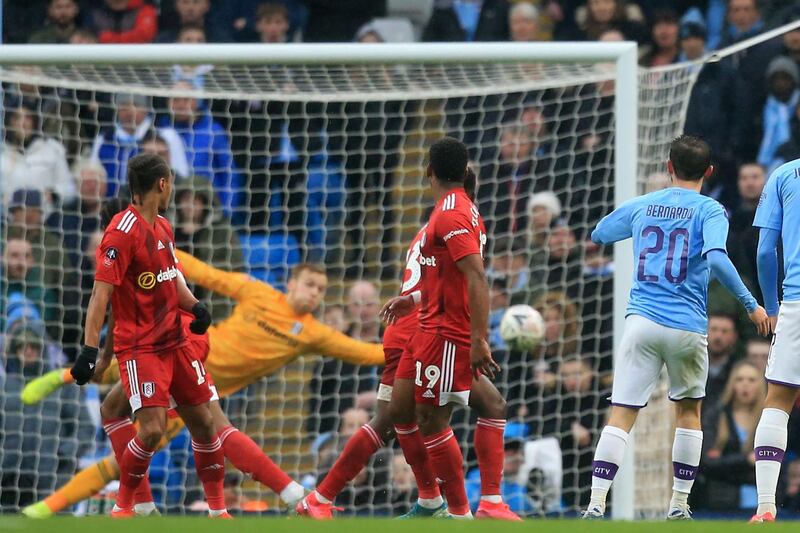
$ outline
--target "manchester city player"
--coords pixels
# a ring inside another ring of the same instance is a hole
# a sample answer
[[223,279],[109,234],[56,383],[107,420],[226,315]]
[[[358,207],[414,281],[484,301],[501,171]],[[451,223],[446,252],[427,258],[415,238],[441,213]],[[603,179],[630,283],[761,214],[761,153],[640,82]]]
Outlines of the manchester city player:
[[700,193],[704,180],[712,174],[709,145],[699,138],[683,135],[673,141],[670,148],[668,167],[673,186],[625,202],[600,222],[591,237],[595,243],[606,245],[628,238],[633,238],[634,260],[633,284],[628,303],[625,328],[616,359],[610,418],[599,439],[594,457],[591,499],[584,518],[600,518],[604,516],[607,494],[624,456],[627,440],[639,410],[646,405],[665,364],[669,378],[669,397],[676,405],[676,426],[672,455],[674,470],[673,493],[667,517],[671,520],[691,519],[687,500],[698,471],[703,437],[700,419],[700,409],[708,373],[707,340],[707,287],[712,273],[739,299],[762,335],[769,334],[769,318],[744,285],[726,253],[728,221],[722,205]]

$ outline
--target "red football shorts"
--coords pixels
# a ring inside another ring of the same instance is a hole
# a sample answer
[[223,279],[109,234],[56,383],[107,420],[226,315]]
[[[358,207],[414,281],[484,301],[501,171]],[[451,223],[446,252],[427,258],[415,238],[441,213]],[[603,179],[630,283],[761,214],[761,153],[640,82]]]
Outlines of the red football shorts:
[[399,379],[413,379],[415,383],[415,402],[443,406],[449,403],[468,405],[473,376],[470,365],[470,348],[457,344],[440,336],[421,331],[417,331],[410,341],[401,358],[395,377]]
[[391,400],[392,390],[395,378],[395,374],[397,370],[403,353],[403,349],[397,348],[384,348],[384,353],[386,362],[381,375],[380,383],[377,395],[377,400],[388,402]]
[[209,347],[206,336],[188,340],[183,346],[166,353],[156,353],[123,357],[119,364],[121,380],[133,412],[144,407],[159,407],[170,408],[176,406],[190,406],[202,404],[218,398],[211,376],[207,374],[203,362],[207,357]]

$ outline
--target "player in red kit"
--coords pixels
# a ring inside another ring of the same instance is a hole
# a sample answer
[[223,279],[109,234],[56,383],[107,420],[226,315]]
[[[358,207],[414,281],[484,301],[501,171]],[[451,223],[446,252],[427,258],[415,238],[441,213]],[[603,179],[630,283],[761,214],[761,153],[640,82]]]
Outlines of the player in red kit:
[[207,382],[201,356],[195,353],[198,343],[188,343],[181,326],[180,310],[190,310],[194,317],[189,330],[195,334],[204,334],[211,322],[209,311],[192,295],[176,265],[172,227],[159,213],[167,208],[172,192],[172,174],[167,163],[157,155],[141,154],[130,159],[127,171],[132,204],[111,219],[98,249],[95,282],[87,311],[84,346],[71,371],[78,385],[87,384],[94,372],[98,353],[99,337],[110,299],[114,318],[114,351],[119,362],[120,376],[133,413],[139,423],[138,433],[129,424],[119,430],[129,431],[131,437],[124,450],[119,450],[120,486],[112,517],[134,517],[134,495],[145,477],[154,451],[165,432],[167,411],[173,401],[179,414],[190,430],[197,472],[207,497],[210,515],[214,517],[230,517],[225,508],[223,490],[224,456],[208,405],[213,393]]
[[[350,438],[338,459],[314,492],[307,496],[296,508],[299,514],[319,519],[328,519],[332,517],[333,502],[339,493],[366,465],[373,454],[395,436],[393,424],[389,415],[392,394],[396,371],[402,355],[419,324],[415,308],[420,299],[421,266],[419,262],[421,241],[427,226],[423,226],[412,241],[406,255],[406,265],[400,297],[392,299],[406,309],[403,317],[392,316],[384,332],[383,343],[386,362],[378,389],[376,415]],[[482,481],[482,506],[486,498],[500,502],[491,514],[485,513],[486,517],[514,520],[520,520],[501,500],[500,491],[503,463],[503,429],[505,425],[506,403],[496,388],[485,376],[472,382],[470,404],[480,415],[475,441]],[[409,513],[400,518],[447,516],[447,506],[443,501],[423,444],[419,449],[422,457],[414,471],[418,487],[418,500]],[[470,198],[474,197],[476,175],[468,168],[465,190]],[[414,395],[408,395],[399,409],[410,412],[414,410]],[[401,440],[414,439],[407,434],[418,431],[415,424],[397,436]]]
[[[392,417],[407,461],[415,472],[423,470],[422,442],[434,476],[442,481],[451,517],[471,518],[464,482],[463,457],[449,424],[453,403],[468,404],[473,379],[483,374],[491,378],[499,368],[491,355],[488,343],[489,292],[483,265],[483,252],[486,242],[486,234],[482,219],[463,187],[468,159],[467,150],[463,143],[447,137],[433,143],[430,149],[427,172],[437,202],[421,238],[419,255],[421,294],[419,325],[400,361],[394,386]],[[416,402],[415,412],[396,408],[412,394]]]

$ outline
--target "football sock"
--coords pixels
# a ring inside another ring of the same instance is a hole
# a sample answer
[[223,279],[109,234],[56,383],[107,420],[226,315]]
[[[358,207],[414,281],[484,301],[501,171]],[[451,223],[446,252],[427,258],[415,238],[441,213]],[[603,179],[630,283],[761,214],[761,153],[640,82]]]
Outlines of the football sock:
[[703,431],[681,428],[676,428],[675,433],[672,452],[673,466],[673,495],[670,507],[686,506],[688,498],[697,475],[702,449]]
[[592,466],[592,481],[590,503],[589,507],[598,507],[605,512],[606,498],[615,476],[624,457],[628,437],[628,433],[619,428],[612,426],[605,426],[598,441]]
[[137,435],[128,444],[119,462],[120,470],[120,485],[116,502],[117,507],[121,509],[131,509],[134,503],[134,495],[142,481],[146,477],[148,468],[154,451],[146,448]]
[[260,483],[268,487],[280,496],[285,503],[295,503],[301,499],[304,493],[301,486],[295,482],[272,461],[250,437],[232,426],[227,426],[217,434],[222,445],[225,457],[240,471],[247,474]]
[[[103,428],[111,443],[113,451],[118,463],[120,463],[122,455],[126,449],[127,445],[136,435],[136,429],[128,417],[113,419],[104,421]],[[141,481],[134,496],[134,503],[138,504],[154,502],[148,478],[146,475]]]
[[214,437],[210,443],[202,443],[192,440],[192,447],[194,451],[195,466],[199,478],[203,486],[210,512],[217,511],[225,511],[225,503],[223,483],[225,473],[224,462],[224,453],[218,437]]
[[385,444],[375,430],[366,423],[355,433],[349,439],[342,452],[331,469],[317,487],[317,492],[327,499],[333,501],[346,484],[357,476],[366,465],[373,454]]
[[426,437],[424,442],[435,477],[442,480],[444,493],[448,504],[448,510],[451,515],[458,516],[465,516],[470,514],[469,504],[466,494],[464,479],[463,460],[463,455],[450,427],[440,432]]
[[[406,461],[412,469],[416,480],[420,505],[431,508],[439,507],[442,503],[440,490],[431,466],[425,443],[416,424],[399,424],[395,426],[396,438],[401,447]],[[438,501],[438,506],[433,504]]]
[[502,502],[501,493],[501,484],[504,461],[504,441],[503,437],[506,423],[503,419],[478,418],[476,430],[474,436],[474,445],[480,474],[481,486],[481,499],[494,503]]
[[789,414],[780,409],[770,408],[764,408],[756,429],[754,443],[756,479],[758,498],[758,505],[757,514],[771,512],[774,517],[777,513],[776,502],[776,490],[782,462],[787,444],[788,433],[787,426],[789,419]]
[[118,479],[119,472],[116,464],[110,458],[104,458],[77,473],[64,485],[42,501],[54,514],[67,507],[78,503],[98,493],[111,481]]

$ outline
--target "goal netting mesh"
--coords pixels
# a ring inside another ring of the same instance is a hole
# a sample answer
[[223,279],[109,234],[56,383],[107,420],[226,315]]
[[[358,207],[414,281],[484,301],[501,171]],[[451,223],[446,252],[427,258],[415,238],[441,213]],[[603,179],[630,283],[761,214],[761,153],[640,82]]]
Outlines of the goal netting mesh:
[[[591,246],[587,238],[597,221],[612,209],[614,194],[614,65],[570,63],[529,64],[180,66],[70,65],[2,67],[4,135],[0,187],[4,203],[4,259],[24,266],[3,269],[3,392],[0,401],[3,512],[13,511],[49,494],[77,469],[111,452],[98,422],[97,405],[104,389],[67,387],[38,406],[22,406],[18,395],[23,383],[76,355],[84,310],[91,289],[92,263],[99,227],[95,206],[98,196],[125,195],[125,160],[141,150],[159,151],[169,157],[177,176],[175,206],[168,215],[176,230],[177,247],[218,268],[245,272],[284,291],[291,266],[305,260],[324,264],[330,280],[319,318],[357,338],[380,342],[377,302],[398,292],[407,247],[433,203],[424,174],[426,147],[445,133],[466,141],[479,181],[477,202],[489,228],[488,262],[494,327],[507,306],[526,302],[542,312],[547,325],[545,341],[534,353],[509,352],[493,328],[493,351],[504,370],[496,382],[508,402],[506,478],[515,508],[527,515],[570,513],[587,503],[593,449],[606,416],[611,381],[614,267],[610,251]],[[360,368],[321,355],[302,357],[222,402],[230,419],[291,475],[311,488],[327,472],[350,434],[370,417],[380,369]],[[640,72],[639,188],[663,186],[667,145],[681,129],[695,67],[683,65]],[[642,414],[636,449],[636,510],[643,516],[660,512],[669,500],[671,415],[663,393]],[[404,512],[415,497],[409,472],[394,447],[379,452],[338,501],[348,514],[387,515]],[[149,475],[160,507],[169,512],[189,512],[203,496],[194,473],[188,439],[183,433],[155,458]],[[257,510],[281,508],[273,493],[230,468],[226,480],[230,507]],[[472,440],[475,412],[457,410],[452,423],[466,455],[470,496],[477,498],[478,486]],[[232,303],[197,286],[197,293],[212,303],[216,322],[231,314]],[[102,496],[82,511],[102,512]],[[17,258],[20,236],[33,244]],[[38,189],[41,194],[15,195],[16,189]]]

